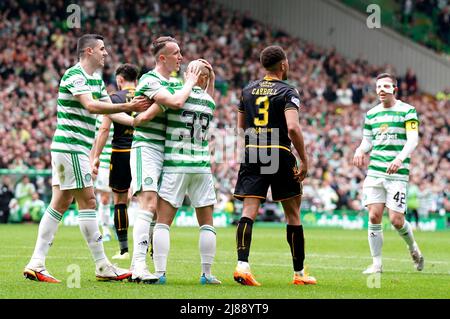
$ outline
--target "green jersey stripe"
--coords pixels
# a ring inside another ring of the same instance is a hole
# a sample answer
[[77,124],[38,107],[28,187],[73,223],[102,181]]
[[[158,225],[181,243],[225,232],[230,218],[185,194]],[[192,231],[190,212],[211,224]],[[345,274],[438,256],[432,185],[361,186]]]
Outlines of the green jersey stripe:
[[385,150],[388,151],[401,151],[403,149],[404,145],[374,145],[373,148],[373,150],[377,151],[381,151]]
[[385,115],[398,116],[404,116],[408,113],[407,112],[395,111],[388,110],[390,111],[382,111],[375,113],[369,115],[368,113],[367,117],[368,119],[372,119],[376,117],[380,117]]
[[210,163],[208,162],[192,162],[180,161],[164,160],[164,166],[174,166],[195,167],[210,167]]
[[67,100],[59,98],[57,100],[57,105],[60,106],[76,108],[80,109],[84,109],[83,105],[80,102],[72,100]]
[[[385,167],[381,167],[370,165],[369,165],[368,169],[371,170],[373,170],[381,172],[386,173],[386,169]],[[409,175],[409,169],[400,168],[402,169],[398,169],[398,172],[397,170],[396,174],[401,175]]]
[[64,113],[59,111],[57,113],[57,118],[65,119],[70,120],[76,120],[84,122],[91,125],[95,125],[96,121],[95,118],[85,116],[77,114],[64,112],[66,113]]
[[133,136],[133,143],[136,142],[141,142],[153,144],[162,145],[163,147],[164,143],[164,140],[157,139],[151,138],[146,138],[138,136]]
[[372,123],[371,126],[372,129],[377,128],[378,128],[384,125],[388,125],[390,127],[405,127],[405,123],[403,122],[379,122],[375,123]]
[[89,138],[95,138],[95,132],[90,130],[86,129],[76,126],[68,125],[64,125],[58,124],[57,127],[58,130],[74,132],[74,133],[78,133],[85,136]]
[[[370,160],[374,160],[382,162],[391,162],[397,157],[393,156],[387,156],[375,155],[371,154],[370,159]],[[408,158],[403,161],[404,164],[409,164],[410,162],[410,158]]]
[[78,139],[79,138],[72,137],[54,136],[54,137],[53,141],[55,142],[73,145],[78,145],[91,149],[92,144],[86,142]]

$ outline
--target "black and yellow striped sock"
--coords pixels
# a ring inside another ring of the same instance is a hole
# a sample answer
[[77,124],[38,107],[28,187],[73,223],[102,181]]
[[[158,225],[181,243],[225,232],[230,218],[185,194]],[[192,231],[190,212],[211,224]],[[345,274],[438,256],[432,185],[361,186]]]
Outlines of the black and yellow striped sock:
[[304,264],[305,255],[304,244],[304,236],[303,229],[302,225],[287,225],[286,232],[287,230],[287,240],[289,244],[291,252],[293,263],[294,271],[299,271],[303,270]]
[[119,243],[121,252],[119,253],[123,254],[128,251],[128,226],[129,226],[127,210],[127,204],[116,204],[114,207],[114,223]]
[[239,221],[237,228],[236,237],[237,248],[238,260],[241,261],[248,262],[248,257],[249,257],[251,241],[253,220],[246,217],[242,217]]

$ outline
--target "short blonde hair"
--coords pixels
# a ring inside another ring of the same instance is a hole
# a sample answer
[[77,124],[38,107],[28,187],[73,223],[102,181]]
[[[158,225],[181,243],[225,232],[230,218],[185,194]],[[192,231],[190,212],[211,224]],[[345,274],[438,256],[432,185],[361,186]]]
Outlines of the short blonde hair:
[[201,75],[210,75],[210,71],[203,62],[202,62],[198,60],[194,60],[189,63],[187,69],[191,68],[195,66],[198,66],[201,72]]

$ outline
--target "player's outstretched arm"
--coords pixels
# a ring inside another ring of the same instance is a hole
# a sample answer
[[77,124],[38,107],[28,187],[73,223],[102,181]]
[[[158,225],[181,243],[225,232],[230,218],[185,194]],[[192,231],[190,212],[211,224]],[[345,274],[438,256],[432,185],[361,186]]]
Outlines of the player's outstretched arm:
[[133,126],[133,124],[134,118],[126,113],[122,112],[123,113],[116,113],[107,115],[112,121],[126,126]]
[[366,136],[363,136],[363,139],[359,147],[356,149],[353,160],[353,164],[357,167],[361,168],[365,166],[365,156],[372,148],[372,142],[370,138]]
[[289,137],[298,153],[301,161],[300,171],[296,174],[299,182],[303,181],[307,174],[308,170],[308,161],[304,144],[304,140],[299,121],[299,117],[297,109],[290,108],[285,111],[286,122],[287,124]]
[[154,101],[159,104],[167,107],[173,109],[181,109],[188,98],[193,88],[196,84],[201,73],[200,68],[196,67],[192,67],[187,70],[185,74],[185,82],[182,89],[177,91],[173,95],[167,90],[163,89],[158,91],[153,97]]
[[135,97],[131,102],[127,103],[121,103],[113,104],[110,100],[106,102],[94,100],[91,93],[87,93],[74,96],[78,99],[78,100],[90,113],[95,114],[108,114],[124,112],[142,112],[146,110],[151,105],[151,101],[146,97]]
[[135,118],[133,120],[132,126],[136,127],[141,125],[146,122],[150,121],[159,114],[164,112],[164,108],[159,105],[155,102],[154,104],[144,112],[141,113]]

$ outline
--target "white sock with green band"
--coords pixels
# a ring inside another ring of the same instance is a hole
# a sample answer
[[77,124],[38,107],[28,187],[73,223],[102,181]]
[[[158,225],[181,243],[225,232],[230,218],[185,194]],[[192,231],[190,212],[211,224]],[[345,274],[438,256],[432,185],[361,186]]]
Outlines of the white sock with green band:
[[403,227],[397,230],[398,234],[402,237],[407,244],[410,251],[413,251],[415,248],[415,240],[413,234],[412,228],[409,222],[405,220]]
[[149,232],[150,224],[152,220],[153,216],[152,212],[141,209],[137,211],[137,215],[134,223],[133,236],[133,264],[146,262],[146,256],[149,244]]
[[79,224],[80,229],[87,243],[92,255],[95,262],[97,266],[102,264],[107,261],[104,251],[102,236],[99,229],[96,216],[96,211],[94,210],[84,209],[86,210],[79,210],[79,214],[78,218]]
[[156,276],[161,276],[166,272],[167,260],[170,248],[170,228],[167,224],[157,223],[154,228],[153,239],[153,257]]
[[52,244],[54,236],[57,231],[60,220],[61,221],[63,214],[62,214],[48,206],[47,209],[40,222],[39,227],[37,239],[34,251],[29,264],[31,267],[36,266],[45,266],[45,260],[49,250]]
[[381,266],[382,264],[382,257],[383,235],[383,231],[382,224],[371,224],[369,221],[368,228],[368,239],[371,253],[373,260],[373,264],[376,266]]
[[210,225],[202,225],[199,230],[199,247],[201,259],[202,273],[204,273],[207,277],[211,276],[211,269],[214,259],[216,252],[216,232],[214,227]]

